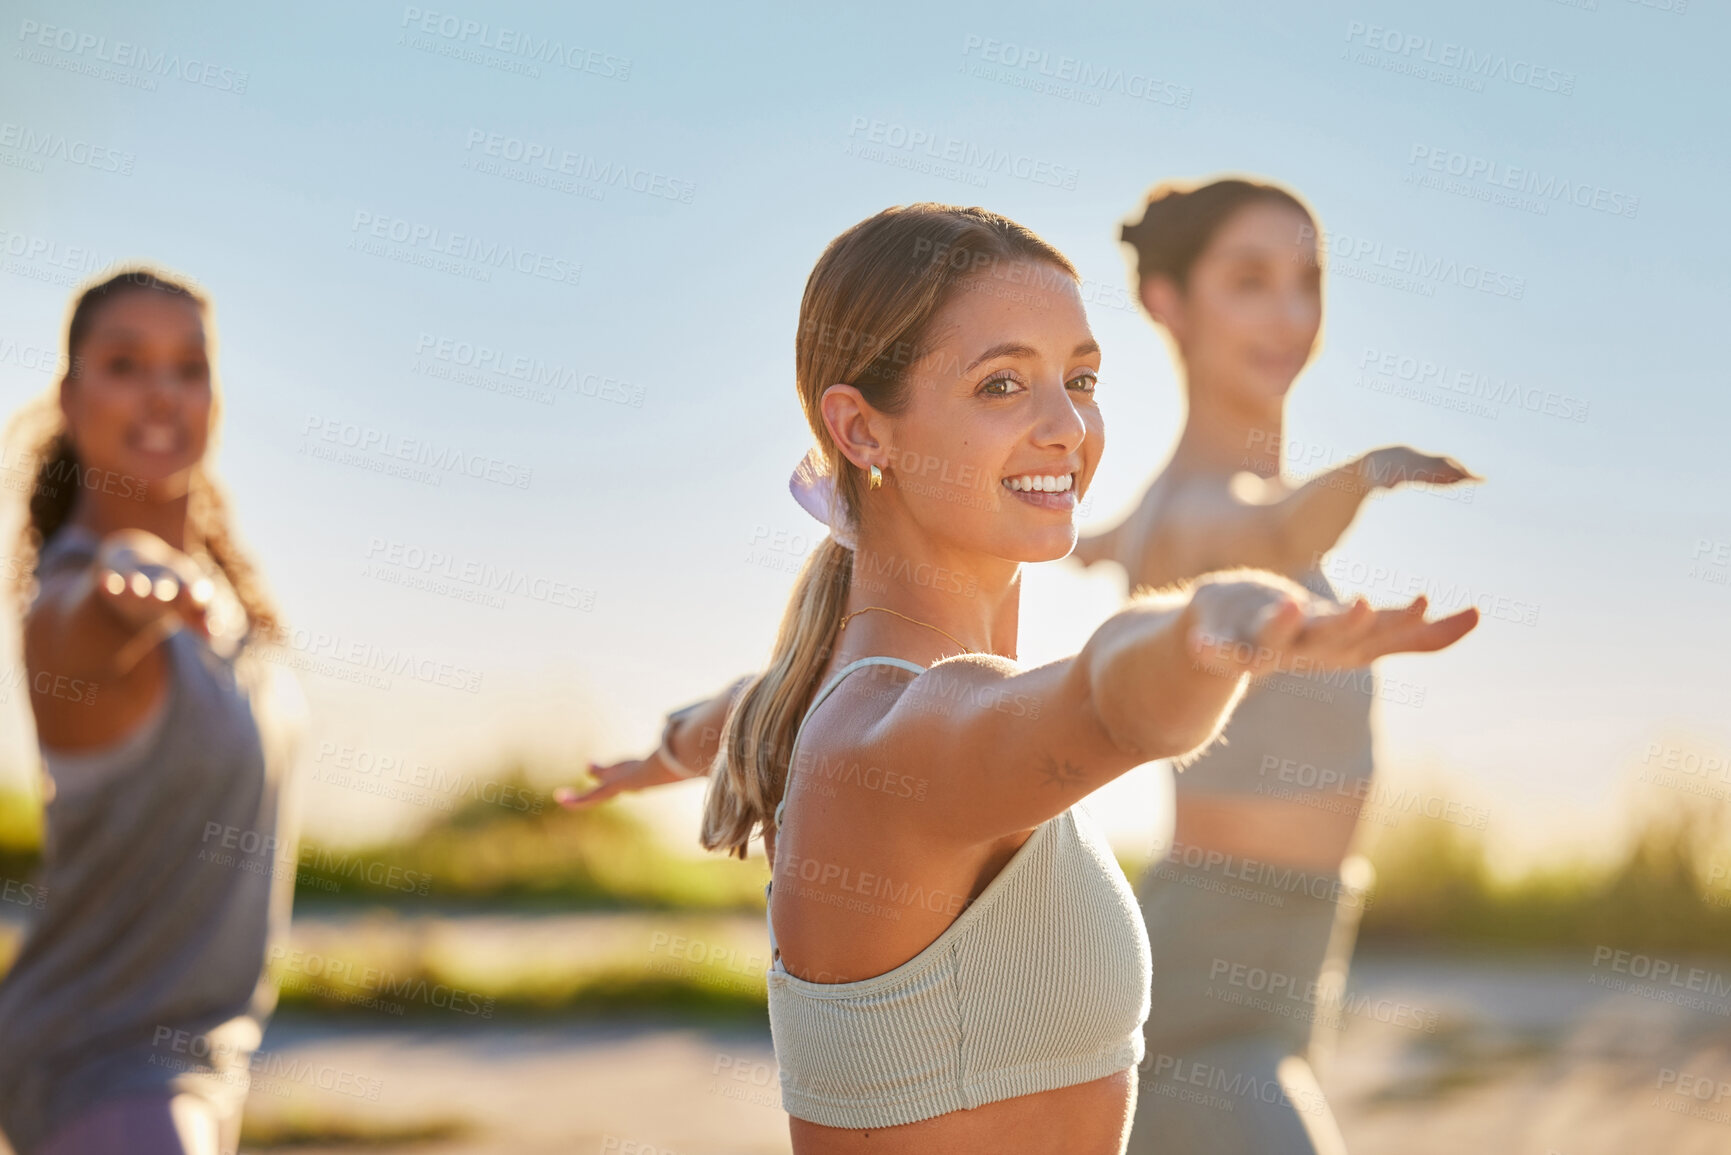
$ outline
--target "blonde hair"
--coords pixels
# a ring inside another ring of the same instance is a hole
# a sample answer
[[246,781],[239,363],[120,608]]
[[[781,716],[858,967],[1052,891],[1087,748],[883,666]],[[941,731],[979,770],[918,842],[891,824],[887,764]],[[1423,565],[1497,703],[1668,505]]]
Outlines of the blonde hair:
[[[7,435],[27,443],[28,458],[38,463],[29,492],[27,519],[20,535],[15,574],[15,592],[22,603],[29,598],[40,550],[68,521],[80,490],[83,470],[53,390],[19,414]],[[192,472],[187,514],[190,528],[234,590],[257,637],[269,638],[278,635],[280,619],[253,564],[235,540],[225,495],[208,467],[202,461]],[[208,327],[210,302],[185,281],[158,270],[135,265],[85,289],[74,298],[68,322],[60,388],[78,375],[81,365],[80,349],[101,306],[129,292],[155,292],[190,302]],[[220,396],[213,398],[212,425],[220,412]]]
[[[830,243],[810,274],[801,303],[795,350],[796,385],[802,407],[848,519],[858,525],[863,474],[843,457],[821,416],[820,398],[833,383],[853,384],[875,409],[894,416],[908,405],[907,372],[926,353],[932,321],[954,295],[976,277],[1011,275],[1003,266],[1020,261],[1046,262],[1075,280],[1077,271],[1058,250],[1016,222],[981,208],[919,203],[887,209],[845,231]],[[769,825],[785,791],[794,737],[834,646],[853,575],[854,553],[827,536],[801,567],[765,670],[750,680],[729,713],[709,780],[701,833],[701,845],[744,858],[752,835]]]

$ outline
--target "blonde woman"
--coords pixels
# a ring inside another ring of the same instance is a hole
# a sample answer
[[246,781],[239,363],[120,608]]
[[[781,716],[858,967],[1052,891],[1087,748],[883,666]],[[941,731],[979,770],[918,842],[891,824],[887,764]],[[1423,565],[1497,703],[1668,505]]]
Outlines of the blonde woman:
[[[1217,743],[1177,774],[1174,844],[1137,888],[1153,946],[1155,980],[1132,1153],[1183,1151],[1206,1155],[1339,1153],[1345,1147],[1310,1063],[1338,1026],[1347,967],[1371,872],[1367,860],[1350,853],[1358,816],[1373,776],[1372,705],[1382,688],[1368,667],[1321,677],[1277,673],[1256,679]],[[1395,445],[1352,458],[1300,484],[1286,480],[1284,406],[1292,384],[1315,350],[1322,326],[1322,287],[1315,218],[1296,196],[1274,185],[1227,178],[1197,186],[1159,185],[1121,236],[1137,250],[1141,302],[1168,337],[1186,393],[1187,419],[1168,463],[1126,521],[1077,544],[1079,560],[1119,562],[1132,588],[1178,581],[1222,567],[1254,565],[1288,576],[1322,599],[1336,598],[1322,563],[1371,493],[1410,482],[1450,485],[1477,479],[1455,461]]]
[[1470,623],[1326,602],[1276,575],[1239,570],[1140,597],[1100,626],[1074,656],[1031,670],[1016,665],[1020,567],[1066,556],[1075,544],[1074,510],[1098,466],[1105,431],[1095,392],[1101,362],[1069,260],[1025,228],[983,209],[921,204],[887,210],[842,233],[824,252],[806,286],[795,345],[797,391],[817,445],[796,474],[796,488],[833,528],[802,568],[765,672],[674,715],[656,755],[599,770],[600,785],[573,805],[711,766],[701,842],[741,856],[760,830],[771,860],[769,1013],[794,1151],[800,1155],[974,1151],[1115,1155],[1124,1149],[1148,998],[1148,943],[1132,894],[1103,837],[1075,803],[1141,762],[1189,753],[1214,735],[1252,672],[1278,664],[1351,665],[1394,650],[1436,649],[1453,641]]
[[41,420],[22,552],[33,581],[22,623],[32,709],[45,770],[46,836],[41,881],[49,899],[0,985],[0,1126],[17,1155],[211,1155],[235,1152],[250,1063],[276,994],[264,975],[268,940],[285,931],[293,885],[294,834],[283,792],[298,729],[293,684],[259,661],[252,644],[273,636],[277,618],[234,538],[205,456],[218,419],[206,300],[173,278],[137,268],[92,285],[77,298],[68,324],[64,375],[49,402],[30,416]]

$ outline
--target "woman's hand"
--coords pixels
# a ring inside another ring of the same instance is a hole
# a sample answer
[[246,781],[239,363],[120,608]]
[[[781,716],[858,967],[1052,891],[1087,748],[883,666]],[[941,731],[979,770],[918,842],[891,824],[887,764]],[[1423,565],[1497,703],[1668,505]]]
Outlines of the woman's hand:
[[1451,485],[1466,481],[1480,481],[1484,480],[1450,457],[1427,455],[1408,446],[1396,445],[1373,450],[1361,457],[1358,463],[1359,473],[1372,488],[1392,488],[1405,482],[1439,485]]
[[1186,638],[1187,649],[1206,672],[1234,678],[1247,674],[1363,667],[1387,653],[1436,651],[1451,645],[1477,625],[1479,611],[1471,607],[1444,618],[1426,622],[1427,599],[1421,594],[1404,607],[1374,611],[1361,596],[1344,606],[1317,596],[1296,583],[1272,573],[1213,575],[1200,579],[1191,599],[1192,623]]
[[589,762],[589,773],[596,781],[595,785],[581,791],[571,787],[560,787],[554,791],[554,799],[568,809],[584,809],[621,793],[637,791],[688,779],[668,765],[658,751],[645,758],[620,761],[605,767]]
[[202,575],[193,560],[152,533],[138,529],[124,529],[105,535],[92,566],[96,597],[118,617],[139,632],[163,636],[184,624],[209,637],[206,615],[215,589],[210,580]]

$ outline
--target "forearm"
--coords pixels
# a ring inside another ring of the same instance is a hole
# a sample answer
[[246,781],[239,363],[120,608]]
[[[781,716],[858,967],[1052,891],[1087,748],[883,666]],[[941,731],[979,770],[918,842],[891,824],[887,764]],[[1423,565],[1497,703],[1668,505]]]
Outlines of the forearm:
[[1312,478],[1288,497],[1271,507],[1276,519],[1276,535],[1285,564],[1277,568],[1287,572],[1298,572],[1314,566],[1319,555],[1333,548],[1356,517],[1365,499],[1376,487],[1364,472],[1362,459],[1356,459]]
[[699,776],[706,775],[719,752],[722,729],[734,700],[754,675],[746,675],[737,680],[719,694],[674,711],[669,715],[672,725],[666,736],[667,746],[681,765]]
[[1212,740],[1244,689],[1247,678],[1241,674],[1221,672],[1190,650],[1187,637],[1197,621],[1193,609],[1194,583],[1142,596],[1101,625],[1080,654],[1087,673],[1090,699],[1106,732],[1120,749],[1141,761],[1180,756]]

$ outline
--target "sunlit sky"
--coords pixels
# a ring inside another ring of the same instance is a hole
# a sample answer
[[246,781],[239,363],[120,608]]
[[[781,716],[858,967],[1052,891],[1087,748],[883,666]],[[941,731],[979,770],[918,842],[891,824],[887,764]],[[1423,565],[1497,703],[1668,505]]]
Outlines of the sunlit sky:
[[[1289,406],[1297,474],[1391,442],[1453,455],[1488,479],[1469,496],[1400,491],[1371,502],[1338,551],[1337,584],[1392,603],[1416,580],[1443,609],[1481,598],[1504,609],[1448,654],[1385,660],[1379,671],[1424,689],[1423,706],[1380,705],[1381,772],[1489,809],[1492,836],[1524,856],[1605,844],[1631,808],[1686,791],[1637,781],[1650,751],[1698,766],[1731,750],[1731,585],[1724,314],[1731,292],[1723,7],[1696,3],[1680,14],[1634,0],[1486,0],[1448,5],[1262,2],[1122,5],[1078,23],[1064,8],[1028,3],[877,5],[844,15],[793,5],[701,10],[652,5],[4,4],[0,126],[0,409],[10,412],[48,386],[71,285],[115,260],[146,259],[190,274],[215,297],[226,410],[218,466],[270,584],[310,653],[406,653],[462,673],[368,687],[327,673],[301,673],[322,760],[385,758],[480,774],[513,751],[568,768],[652,746],[663,715],[762,662],[814,523],[787,495],[787,475],[810,441],[792,383],[792,337],[805,276],[831,236],[886,205],[926,199],[987,205],[1032,227],[1069,254],[1089,282],[1110,443],[1084,512],[1105,525],[1136,500],[1180,428],[1179,390],[1164,342],[1131,302],[1117,228],[1156,180],[1248,171],[1294,187],[1318,210],[1331,256],[1324,344]],[[1026,573],[1021,658],[1032,665],[1073,652],[1120,597],[1117,573],[1049,562]],[[431,810],[315,783],[310,828],[333,837],[377,836],[427,817]],[[1163,786],[1151,767],[1094,798],[1125,846],[1145,844]],[[30,781],[34,744],[14,673],[0,688],[0,784]],[[521,574],[523,587],[488,605],[405,586],[402,580],[484,568]],[[638,804],[689,845],[698,788]],[[483,463],[473,471],[390,472],[418,452]],[[1675,781],[1731,794],[1724,769]],[[362,464],[328,455],[363,440]]]

